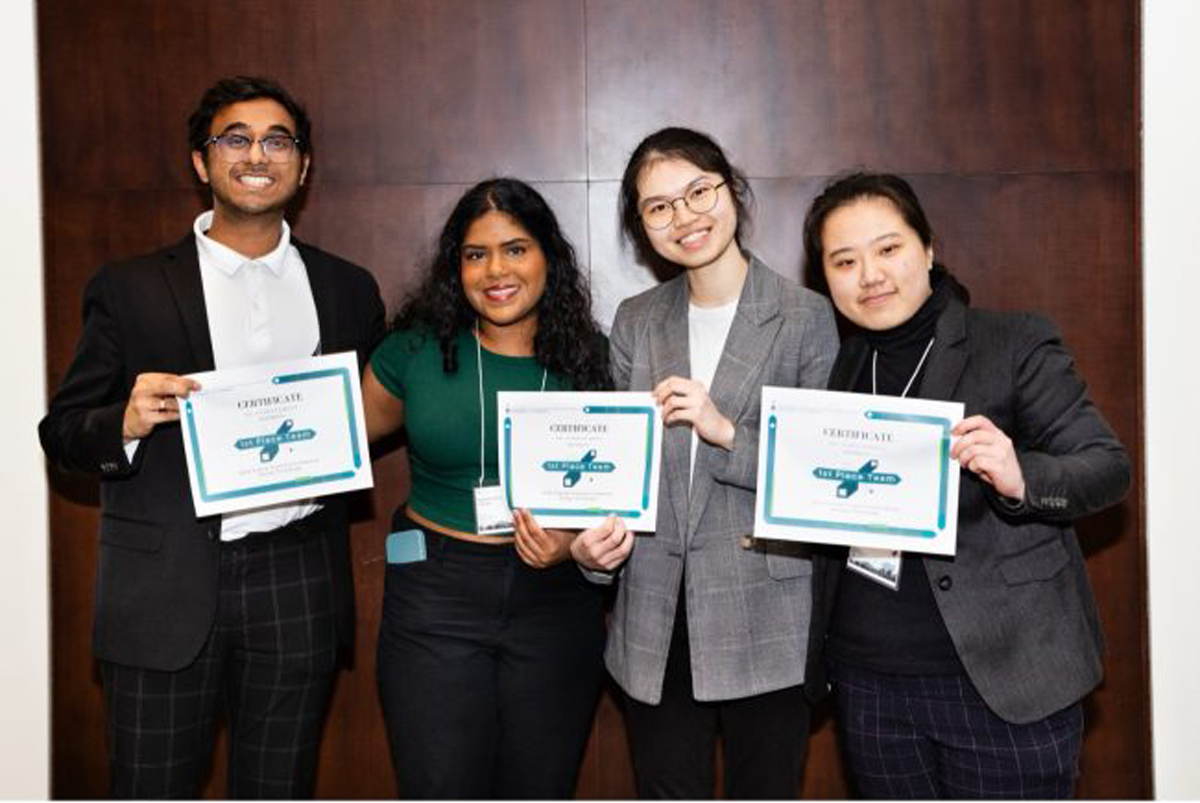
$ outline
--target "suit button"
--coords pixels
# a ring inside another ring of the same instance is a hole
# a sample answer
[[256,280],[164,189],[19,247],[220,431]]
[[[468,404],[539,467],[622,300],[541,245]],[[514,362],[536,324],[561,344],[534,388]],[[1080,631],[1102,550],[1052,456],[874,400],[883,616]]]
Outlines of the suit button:
[[216,527],[211,527],[206,533],[207,539],[214,542],[218,540],[219,534],[219,529]]
[[942,575],[937,582],[939,588],[944,591],[949,591],[953,585],[953,581],[950,576]]

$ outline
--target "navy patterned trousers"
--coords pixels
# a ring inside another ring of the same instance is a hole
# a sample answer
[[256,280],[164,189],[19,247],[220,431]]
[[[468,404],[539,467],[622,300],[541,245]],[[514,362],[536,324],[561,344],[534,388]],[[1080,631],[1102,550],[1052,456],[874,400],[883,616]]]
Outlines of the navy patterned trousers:
[[843,755],[858,795],[872,799],[1064,799],[1073,796],[1083,732],[1082,706],[1079,702],[1036,722],[1016,726],[999,718],[986,705],[965,675],[911,676],[884,674],[836,663],[830,669],[837,706],[837,723]]
[[179,671],[159,671],[100,662],[106,702],[111,794],[115,798],[198,798],[209,768],[217,709],[224,707],[230,735],[228,797],[244,799],[311,798],[319,737],[337,663],[336,618],[326,539],[345,535],[314,530],[309,520],[321,521],[321,512],[270,533],[256,533],[222,545],[218,610],[214,628],[196,661]]

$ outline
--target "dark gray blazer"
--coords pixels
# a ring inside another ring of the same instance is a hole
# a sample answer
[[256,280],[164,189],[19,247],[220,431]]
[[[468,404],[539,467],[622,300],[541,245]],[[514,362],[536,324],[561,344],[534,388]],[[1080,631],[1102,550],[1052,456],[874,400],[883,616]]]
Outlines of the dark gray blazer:
[[[953,298],[937,322],[936,339],[917,395],[923,398],[964,402],[966,416],[985,414],[1013,440],[1026,483],[1026,498],[1012,506],[969,470],[961,473],[957,550],[953,558],[922,556],[936,602],[958,654],[972,682],[989,707],[1005,721],[1028,724],[1080,700],[1102,680],[1103,639],[1093,595],[1071,520],[1119,503],[1130,485],[1130,464],[1116,436],[1091,401],[1055,326],[1040,315],[972,310]],[[809,651],[811,677],[819,675],[821,648],[846,550],[830,549],[816,556],[816,606]],[[830,389],[851,390],[870,357],[870,347],[859,337],[844,342],[829,382]],[[824,682],[810,685],[810,693],[822,690]]]
[[[38,429],[46,456],[64,468],[99,475],[101,507],[93,637],[94,654],[101,660],[165,671],[175,671],[193,661],[212,628],[217,606],[220,517],[196,518],[191,498],[179,423],[157,426],[140,444],[132,463],[127,460],[122,435],[124,410],[137,374],[147,372],[192,373],[215,368],[195,239],[190,233],[181,242],[157,252],[99,269],[84,293],[84,324],[75,355]],[[361,366],[384,331],[384,310],[375,280],[366,270],[293,239],[305,265],[316,309],[323,353],[357,350]],[[328,537],[329,570],[337,608],[339,641],[350,644],[354,623],[345,495],[322,499],[331,525]]]
[[[680,584],[685,582],[694,694],[698,700],[726,700],[759,694],[802,683],[811,598],[811,563],[798,545],[779,542],[743,549],[742,539],[753,532],[761,386],[823,387],[838,344],[831,308],[825,299],[777,275],[753,257],[710,392],[714,405],[737,426],[732,452],[700,442],[690,494],[688,483],[692,428],[682,425],[665,430],[657,532],[640,535],[621,575],[606,651],[606,666],[623,689],[634,698],[654,705],[659,702]],[[688,334],[688,286],[683,275],[621,303],[610,336],[614,380],[617,390],[649,390],[670,375],[690,376]]]

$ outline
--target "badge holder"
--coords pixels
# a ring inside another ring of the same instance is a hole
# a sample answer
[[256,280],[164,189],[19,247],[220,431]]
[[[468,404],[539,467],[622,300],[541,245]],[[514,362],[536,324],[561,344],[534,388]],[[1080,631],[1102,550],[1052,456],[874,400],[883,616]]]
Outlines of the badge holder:
[[850,547],[846,565],[849,569],[893,591],[898,591],[902,564],[901,554],[899,550],[876,548]]
[[478,486],[473,489],[476,530],[477,535],[510,535],[514,530],[512,513],[505,500],[502,489],[499,485],[490,485],[486,486]]

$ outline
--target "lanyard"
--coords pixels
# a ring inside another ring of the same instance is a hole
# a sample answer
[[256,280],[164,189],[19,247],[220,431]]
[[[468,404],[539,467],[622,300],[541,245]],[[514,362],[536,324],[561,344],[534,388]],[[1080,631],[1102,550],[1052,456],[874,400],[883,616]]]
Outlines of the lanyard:
[[[477,349],[478,386],[479,396],[479,421],[480,435],[479,439],[480,449],[480,474],[477,481],[477,487],[483,487],[485,476],[485,420],[483,380],[482,353],[478,321],[476,321],[474,331]],[[548,371],[544,366],[540,392],[545,392]]]
[[[917,365],[899,397],[905,398],[920,371],[929,353],[934,342],[935,338],[931,337]],[[872,359],[872,395],[877,395],[876,372],[877,358],[878,354],[877,350],[873,350]]]

